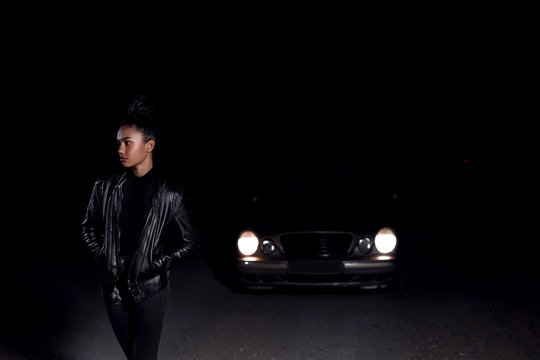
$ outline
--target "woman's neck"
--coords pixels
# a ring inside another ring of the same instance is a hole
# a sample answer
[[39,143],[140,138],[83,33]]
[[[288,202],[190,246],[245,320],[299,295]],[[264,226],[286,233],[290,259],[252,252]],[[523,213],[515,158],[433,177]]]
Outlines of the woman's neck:
[[153,163],[151,161],[149,162],[145,162],[138,165],[132,168],[133,174],[137,177],[141,177],[143,176],[150,171],[153,167]]

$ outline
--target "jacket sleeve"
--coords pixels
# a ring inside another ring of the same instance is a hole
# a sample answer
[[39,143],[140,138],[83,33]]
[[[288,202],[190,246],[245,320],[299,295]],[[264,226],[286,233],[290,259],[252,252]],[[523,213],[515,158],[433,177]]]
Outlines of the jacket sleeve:
[[198,235],[196,227],[194,223],[192,212],[188,200],[184,194],[178,202],[173,213],[173,225],[178,231],[174,232],[177,238],[173,242],[174,246],[163,253],[159,260],[154,261],[154,266],[161,270],[169,270],[177,265],[195,250],[199,247]]
[[103,199],[102,198],[103,191],[102,190],[102,182],[98,179],[94,185],[81,226],[82,238],[88,252],[94,260],[99,260],[103,253],[103,225],[102,215],[100,211]]

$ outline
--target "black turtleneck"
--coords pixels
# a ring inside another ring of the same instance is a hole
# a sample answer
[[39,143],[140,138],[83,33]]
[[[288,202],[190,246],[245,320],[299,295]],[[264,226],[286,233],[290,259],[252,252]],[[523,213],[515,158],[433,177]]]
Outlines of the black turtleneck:
[[153,185],[155,177],[154,167],[143,176],[139,177],[135,176],[130,168],[128,171],[128,178],[125,183],[123,189],[123,200],[119,219],[120,229],[120,245],[119,256],[133,256],[139,244],[139,239],[147,218],[148,213],[151,207],[151,203],[153,195]]

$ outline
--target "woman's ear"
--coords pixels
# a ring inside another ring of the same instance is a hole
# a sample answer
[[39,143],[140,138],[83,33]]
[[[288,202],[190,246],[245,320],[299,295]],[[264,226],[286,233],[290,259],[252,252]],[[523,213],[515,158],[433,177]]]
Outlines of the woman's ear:
[[152,152],[155,146],[155,141],[154,139],[150,139],[149,141],[145,143],[145,149],[147,153],[148,153]]

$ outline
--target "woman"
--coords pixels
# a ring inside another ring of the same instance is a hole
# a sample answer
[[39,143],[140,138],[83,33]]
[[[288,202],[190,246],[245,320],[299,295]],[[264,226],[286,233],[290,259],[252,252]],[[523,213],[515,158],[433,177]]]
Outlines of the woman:
[[117,135],[118,154],[123,171],[98,178],[94,185],[82,224],[82,237],[90,254],[100,264],[101,278],[107,312],[116,337],[128,359],[156,359],[164,320],[169,304],[169,290],[168,281],[170,270],[196,248],[197,236],[184,190],[160,176],[154,167],[153,153],[159,142],[159,132],[154,120],[154,104],[147,96],[137,95],[129,105],[127,115],[121,123]]

